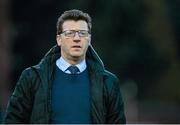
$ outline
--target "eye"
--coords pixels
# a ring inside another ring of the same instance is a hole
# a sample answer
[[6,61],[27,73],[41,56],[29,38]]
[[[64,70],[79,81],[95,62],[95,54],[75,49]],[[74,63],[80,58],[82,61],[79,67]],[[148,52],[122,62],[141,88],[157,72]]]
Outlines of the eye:
[[65,34],[65,36],[70,36],[74,35],[74,31],[66,31]]
[[83,35],[87,34],[87,33],[83,31],[79,32]]
[[79,34],[82,36],[87,36],[88,35],[88,31],[87,31],[81,30],[83,31],[79,31]]

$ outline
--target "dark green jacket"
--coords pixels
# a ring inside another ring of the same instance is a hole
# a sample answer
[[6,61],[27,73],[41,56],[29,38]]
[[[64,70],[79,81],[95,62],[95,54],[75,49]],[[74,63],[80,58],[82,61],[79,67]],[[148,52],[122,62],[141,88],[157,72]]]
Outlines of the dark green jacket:
[[[55,65],[56,60],[60,57],[60,49],[58,46],[54,46],[45,56],[38,65],[25,69],[22,73],[14,91],[9,101],[7,109],[4,120],[4,123],[50,123],[50,117],[52,108],[51,107],[51,90],[54,73]],[[104,66],[102,62],[92,47],[93,46],[89,46],[86,56],[87,65],[89,73],[91,88],[91,109],[92,123],[125,123],[126,121],[125,119],[123,103],[120,91],[120,86],[119,81],[116,76],[109,72],[105,70]]]

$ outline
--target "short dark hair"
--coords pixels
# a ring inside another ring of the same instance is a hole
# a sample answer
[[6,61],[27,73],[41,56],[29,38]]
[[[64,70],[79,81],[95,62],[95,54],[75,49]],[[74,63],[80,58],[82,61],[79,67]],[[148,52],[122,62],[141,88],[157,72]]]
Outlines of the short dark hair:
[[65,11],[58,19],[57,24],[57,35],[62,33],[62,27],[63,23],[67,20],[76,20],[74,21],[82,20],[87,22],[89,32],[91,32],[92,25],[91,22],[92,21],[90,16],[88,15],[90,14],[85,13],[82,11],[76,9],[72,9],[72,10]]

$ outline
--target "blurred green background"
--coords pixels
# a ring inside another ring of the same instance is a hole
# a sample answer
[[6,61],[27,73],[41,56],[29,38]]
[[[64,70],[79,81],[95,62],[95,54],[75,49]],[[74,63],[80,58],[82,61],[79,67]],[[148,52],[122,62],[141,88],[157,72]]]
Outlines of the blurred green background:
[[121,89],[125,104],[125,111],[127,119],[127,123],[180,123],[180,53],[180,6],[180,0],[94,0],[0,0],[0,84],[0,112],[0,123],[8,100],[21,73],[24,68],[37,64],[44,55],[52,46],[56,44],[56,23],[57,19],[65,10],[74,9],[79,9],[89,13],[92,18],[93,23],[92,32],[92,44],[105,64],[106,68],[117,75],[121,82]]

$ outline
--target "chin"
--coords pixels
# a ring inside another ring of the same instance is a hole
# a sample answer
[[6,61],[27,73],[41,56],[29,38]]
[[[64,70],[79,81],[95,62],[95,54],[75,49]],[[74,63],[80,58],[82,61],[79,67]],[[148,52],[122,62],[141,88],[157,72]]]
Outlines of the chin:
[[72,55],[73,58],[79,58],[83,56],[77,55]]
[[81,54],[75,53],[77,54],[74,54],[70,55],[74,58],[78,58],[76,59],[81,58],[82,58],[83,55]]
[[75,52],[71,54],[71,56],[76,57],[81,57],[82,55],[82,53],[76,52]]

